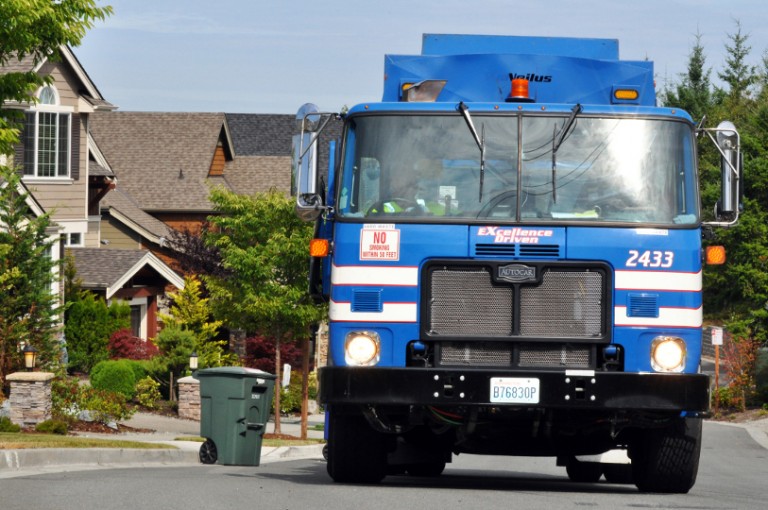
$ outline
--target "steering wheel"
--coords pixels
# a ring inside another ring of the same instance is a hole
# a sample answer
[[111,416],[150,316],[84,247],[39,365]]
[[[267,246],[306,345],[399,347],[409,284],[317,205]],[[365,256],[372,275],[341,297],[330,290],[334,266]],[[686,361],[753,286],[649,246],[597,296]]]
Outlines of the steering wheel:
[[[476,217],[479,218],[483,218],[490,217],[494,211],[502,206],[508,206],[510,210],[509,217],[514,217],[516,213],[517,190],[511,190],[509,191],[503,192],[493,198],[485,205],[481,208]],[[509,204],[511,198],[513,203]]]
[[[390,197],[392,198],[382,199],[377,201],[370,206],[365,216],[373,216],[385,214],[406,213],[409,209],[417,209],[421,212],[421,207],[415,200],[401,197]],[[389,212],[384,210],[384,203],[396,203],[401,209],[401,211],[393,211]]]

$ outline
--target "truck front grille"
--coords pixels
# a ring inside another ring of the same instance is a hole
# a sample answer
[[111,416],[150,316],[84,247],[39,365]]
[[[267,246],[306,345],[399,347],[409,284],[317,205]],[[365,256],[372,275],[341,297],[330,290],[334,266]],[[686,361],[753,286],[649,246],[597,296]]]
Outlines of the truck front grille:
[[424,309],[426,336],[434,340],[440,337],[486,339],[510,338],[588,340],[596,340],[606,335],[607,295],[607,272],[593,267],[542,265],[535,268],[540,277],[536,282],[509,283],[494,280],[495,265],[486,264],[457,266],[441,265],[427,269],[428,300]]
[[487,268],[482,267],[470,268],[466,267],[432,272],[429,330],[439,335],[472,336],[480,334],[487,336],[508,336],[512,334],[514,300],[512,287],[497,287],[490,284],[490,275]]
[[445,367],[477,367],[564,368],[585,369],[594,368],[595,358],[595,350],[593,345],[582,344],[544,343],[526,343],[518,344],[514,343],[472,342],[446,342],[440,344],[437,359],[437,365]]

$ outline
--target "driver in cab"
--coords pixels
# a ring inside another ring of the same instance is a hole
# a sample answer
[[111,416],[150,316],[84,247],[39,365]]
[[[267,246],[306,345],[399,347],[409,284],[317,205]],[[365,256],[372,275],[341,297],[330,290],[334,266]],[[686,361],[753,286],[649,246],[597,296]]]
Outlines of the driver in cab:
[[[387,198],[376,204],[369,212],[373,214],[404,213],[416,216],[442,216],[451,211],[452,197],[455,197],[455,191],[451,192],[444,197],[440,197],[441,190],[440,179],[442,172],[442,163],[438,160],[421,160],[414,167],[413,171],[399,171],[392,174],[390,178],[390,188],[388,193],[381,193]],[[454,210],[456,203],[453,199]]]

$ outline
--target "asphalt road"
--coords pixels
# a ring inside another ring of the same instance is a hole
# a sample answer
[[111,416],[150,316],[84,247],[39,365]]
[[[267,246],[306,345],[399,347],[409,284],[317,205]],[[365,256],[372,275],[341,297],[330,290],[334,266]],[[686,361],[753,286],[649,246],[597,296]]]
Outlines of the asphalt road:
[[434,509],[519,508],[523,509],[600,508],[765,509],[765,485],[768,480],[768,451],[756,443],[744,429],[727,425],[706,423],[701,465],[697,483],[688,495],[639,494],[633,485],[579,484],[568,481],[563,468],[558,468],[551,458],[512,458],[463,455],[455,458],[440,478],[388,477],[381,485],[363,486],[333,484],[327,476],[324,462],[316,459],[270,463],[255,467],[206,466],[112,469],[40,474],[0,480],[0,507],[4,510],[40,510],[65,508],[131,510],[150,508],[167,510],[182,509],[305,509],[315,508],[388,510],[408,508],[423,510]]

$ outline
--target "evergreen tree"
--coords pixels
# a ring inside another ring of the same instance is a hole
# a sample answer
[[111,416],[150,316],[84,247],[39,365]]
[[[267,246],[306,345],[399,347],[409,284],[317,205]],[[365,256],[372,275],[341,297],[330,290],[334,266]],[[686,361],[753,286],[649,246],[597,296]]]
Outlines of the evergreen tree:
[[51,292],[55,266],[50,254],[54,244],[47,230],[51,221],[47,214],[37,217],[32,214],[26,202],[28,194],[18,192],[20,180],[18,174],[8,167],[0,166],[0,385],[6,375],[23,367],[20,349],[23,341],[37,349],[40,365],[47,366],[58,363],[60,348],[56,326],[59,312],[58,298]]
[[[195,335],[196,341],[192,347],[198,355],[200,368],[214,367],[238,364],[238,359],[236,355],[226,352],[227,341],[221,340],[216,340],[217,333],[223,323],[217,320],[211,320],[211,305],[208,298],[202,298],[201,281],[193,276],[187,276],[185,280],[184,288],[178,292],[168,294],[172,301],[170,309],[170,315],[159,314],[166,327],[189,331]],[[189,357],[190,352],[185,355]]]
[[109,339],[111,335],[120,330],[130,327],[130,306],[123,302],[116,301],[108,305],[104,299],[88,291],[78,290],[71,295],[75,298],[67,303],[67,316],[65,328],[70,370],[87,373],[99,362],[109,359]]
[[[739,130],[743,165],[741,177],[744,194],[744,209],[736,228],[715,230],[711,243],[725,245],[728,259],[725,265],[707,268],[704,273],[705,295],[705,310],[710,318],[722,320],[734,334],[750,337],[764,344],[768,339],[768,207],[768,133],[768,108],[765,72],[758,74],[755,67],[746,64],[750,49],[747,45],[748,36],[742,33],[741,26],[737,22],[737,32],[728,36],[732,44],[727,46],[726,68],[718,75],[728,87],[722,91],[723,101],[713,109],[711,126],[725,119],[732,120]],[[700,166],[703,192],[711,197],[719,193],[719,155],[712,151],[703,153]]]
[[731,99],[736,101],[747,98],[750,92],[750,87],[757,82],[756,67],[746,64],[746,59],[751,51],[751,47],[746,45],[750,35],[742,33],[741,23],[736,20],[737,30],[735,34],[729,34],[728,37],[733,45],[726,45],[726,68],[717,75],[728,85],[728,95]]
[[675,86],[673,90],[668,88],[662,95],[662,103],[668,106],[681,108],[687,111],[695,121],[701,120],[709,113],[713,98],[710,79],[711,69],[706,68],[706,58],[701,34],[697,33],[695,37],[695,44],[688,60],[687,72],[681,75],[681,82]]

